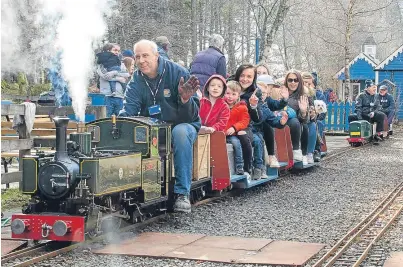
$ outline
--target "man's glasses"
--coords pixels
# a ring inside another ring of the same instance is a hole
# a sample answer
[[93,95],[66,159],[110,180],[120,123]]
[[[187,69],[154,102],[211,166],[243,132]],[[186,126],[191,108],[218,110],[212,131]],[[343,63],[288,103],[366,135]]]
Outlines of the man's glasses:
[[297,83],[300,81],[298,79],[294,79],[288,78],[287,81],[289,83],[293,83],[291,82]]

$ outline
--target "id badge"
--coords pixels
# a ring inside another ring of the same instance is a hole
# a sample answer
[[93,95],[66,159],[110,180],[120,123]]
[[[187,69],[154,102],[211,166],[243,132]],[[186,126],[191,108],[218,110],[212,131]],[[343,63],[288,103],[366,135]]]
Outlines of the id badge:
[[150,115],[156,115],[161,113],[161,109],[160,105],[152,105],[154,106],[150,106],[148,109]]

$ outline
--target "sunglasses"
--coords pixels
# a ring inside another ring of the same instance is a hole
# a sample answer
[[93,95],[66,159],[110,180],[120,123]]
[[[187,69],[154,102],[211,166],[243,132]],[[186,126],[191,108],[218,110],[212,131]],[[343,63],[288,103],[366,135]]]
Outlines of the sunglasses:
[[288,78],[287,81],[289,83],[293,83],[291,82],[297,83],[300,81],[298,79],[294,79]]

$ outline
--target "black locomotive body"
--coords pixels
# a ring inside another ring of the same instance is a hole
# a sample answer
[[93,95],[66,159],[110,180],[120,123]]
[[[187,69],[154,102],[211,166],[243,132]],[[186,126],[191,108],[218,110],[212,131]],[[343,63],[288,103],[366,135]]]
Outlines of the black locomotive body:
[[[13,238],[42,239],[73,241],[83,241],[85,233],[95,234],[110,226],[115,227],[123,220],[136,222],[151,214],[165,211],[168,198],[169,181],[171,180],[171,153],[170,149],[171,125],[149,118],[106,118],[89,123],[67,138],[66,130],[69,119],[65,117],[58,117],[54,119],[56,126],[56,153],[48,155],[27,156],[23,158],[23,177],[21,185],[22,193],[32,195],[31,201],[23,208],[23,214],[13,215],[12,224]],[[77,217],[83,218],[83,223],[76,221]]]

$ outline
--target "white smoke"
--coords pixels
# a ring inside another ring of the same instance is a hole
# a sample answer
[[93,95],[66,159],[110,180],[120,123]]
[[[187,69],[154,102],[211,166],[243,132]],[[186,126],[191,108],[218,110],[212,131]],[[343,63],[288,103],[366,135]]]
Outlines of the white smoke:
[[94,56],[94,46],[102,37],[105,33],[107,28],[104,18],[106,14],[110,12],[110,1],[104,0],[44,0],[44,14],[48,13],[49,15],[60,14],[61,18],[57,26],[57,37],[56,44],[63,52],[61,60],[63,77],[68,83],[69,92],[72,99],[72,105],[77,118],[81,121],[85,120],[86,101],[88,93],[88,83],[93,68]]
[[22,0],[2,0],[1,6],[2,10],[1,52],[2,60],[2,71],[21,71],[28,74],[37,72],[36,67],[44,68],[49,67],[51,59],[56,57],[57,51],[62,51],[61,66],[63,78],[67,81],[74,111],[79,121],[84,121],[86,105],[88,83],[93,69],[94,57],[94,49],[106,32],[107,28],[105,18],[112,13],[112,8],[116,0],[38,0],[34,1]]

